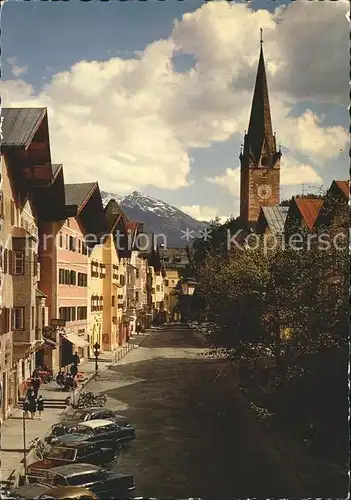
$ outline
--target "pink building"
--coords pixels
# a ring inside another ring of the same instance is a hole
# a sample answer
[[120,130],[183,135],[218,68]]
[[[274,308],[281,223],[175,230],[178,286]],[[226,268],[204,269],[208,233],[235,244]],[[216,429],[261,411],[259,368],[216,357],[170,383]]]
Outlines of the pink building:
[[[40,256],[41,270],[40,283],[41,289],[47,296],[47,305],[49,313],[49,327],[46,334],[56,344],[56,349],[45,348],[43,354],[43,362],[56,370],[69,365],[75,352],[82,358],[89,356],[89,335],[88,320],[90,312],[90,298],[88,294],[88,271],[90,250],[98,240],[99,235],[105,231],[106,225],[98,183],[70,184],[64,187],[62,165],[54,166],[55,176],[51,195],[59,199],[61,207],[56,214],[49,214],[40,224]],[[62,192],[64,196],[64,204],[62,204]],[[55,204],[52,199],[51,206]]]

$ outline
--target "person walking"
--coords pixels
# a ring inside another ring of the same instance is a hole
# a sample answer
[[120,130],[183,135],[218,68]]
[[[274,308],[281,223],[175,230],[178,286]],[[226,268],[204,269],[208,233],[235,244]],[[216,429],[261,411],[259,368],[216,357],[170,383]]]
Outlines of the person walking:
[[77,351],[76,351],[72,358],[72,364],[76,365],[76,366],[80,364],[80,359]]
[[29,399],[29,403],[28,408],[31,415],[31,419],[34,419],[36,413],[37,405],[37,401],[35,397]]
[[27,396],[24,401],[23,406],[24,417],[27,418],[28,418],[29,406],[29,402]]
[[34,391],[35,397],[36,398],[38,397],[38,393],[40,388],[41,382],[41,380],[39,376],[37,374],[33,379],[32,383]]
[[42,416],[44,409],[44,400],[42,395],[39,395],[38,399],[37,400],[37,408],[39,416],[39,420],[43,419],[42,418]]

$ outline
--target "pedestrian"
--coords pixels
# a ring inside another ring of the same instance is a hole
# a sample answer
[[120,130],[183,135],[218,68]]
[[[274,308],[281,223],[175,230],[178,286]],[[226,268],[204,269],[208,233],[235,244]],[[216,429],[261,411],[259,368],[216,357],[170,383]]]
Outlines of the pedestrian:
[[37,405],[37,401],[36,398],[31,398],[30,400],[29,398],[29,403],[28,408],[31,415],[31,419],[34,419],[36,412]]
[[40,377],[37,375],[38,376],[34,377],[32,383],[35,395],[35,398],[39,397],[38,396],[39,388],[40,390],[41,381]]
[[38,399],[37,400],[37,408],[39,416],[39,420],[43,419],[42,418],[42,416],[44,409],[44,400],[42,395],[39,395]]
[[59,387],[65,386],[64,385],[65,379],[64,374],[60,369],[56,377],[56,382]]
[[24,401],[23,406],[24,417],[27,418],[28,418],[29,406],[29,402],[27,398],[27,396]]
[[77,351],[76,351],[72,358],[72,363],[75,365],[79,365],[80,363],[80,359]]
[[76,376],[78,372],[78,368],[76,364],[72,364],[70,368],[70,372],[73,378],[75,378],[75,376]]

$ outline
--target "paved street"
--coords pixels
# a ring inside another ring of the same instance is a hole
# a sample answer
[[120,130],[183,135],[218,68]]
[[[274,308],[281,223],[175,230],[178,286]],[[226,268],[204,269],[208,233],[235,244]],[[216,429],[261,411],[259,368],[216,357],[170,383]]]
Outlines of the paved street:
[[104,390],[109,397],[108,406],[117,408],[127,416],[137,429],[137,440],[126,447],[117,467],[121,472],[134,473],[137,486],[136,495],[163,498],[211,497],[216,498],[252,497],[305,498],[311,496],[311,492],[303,484],[251,414],[245,409],[241,399],[237,397],[231,378],[224,375],[216,380],[217,370],[226,366],[223,362],[207,359],[199,354],[203,350],[202,341],[195,330],[165,330],[153,332],[140,348],[132,352],[115,367],[103,373],[100,381],[91,383],[90,390]]

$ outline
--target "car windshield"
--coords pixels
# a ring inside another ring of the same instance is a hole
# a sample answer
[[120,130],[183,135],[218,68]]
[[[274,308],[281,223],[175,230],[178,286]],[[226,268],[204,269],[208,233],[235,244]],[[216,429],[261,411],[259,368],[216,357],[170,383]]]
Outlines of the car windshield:
[[78,426],[74,428],[73,431],[74,434],[85,435],[90,435],[92,433],[90,429],[84,426]]
[[76,451],[77,450],[63,447],[53,447],[50,451],[48,455],[48,459],[59,459],[71,461],[74,461],[76,456]]
[[72,415],[72,419],[76,420],[80,419],[78,420],[84,421],[85,417],[86,419],[87,412],[82,410],[76,410]]

